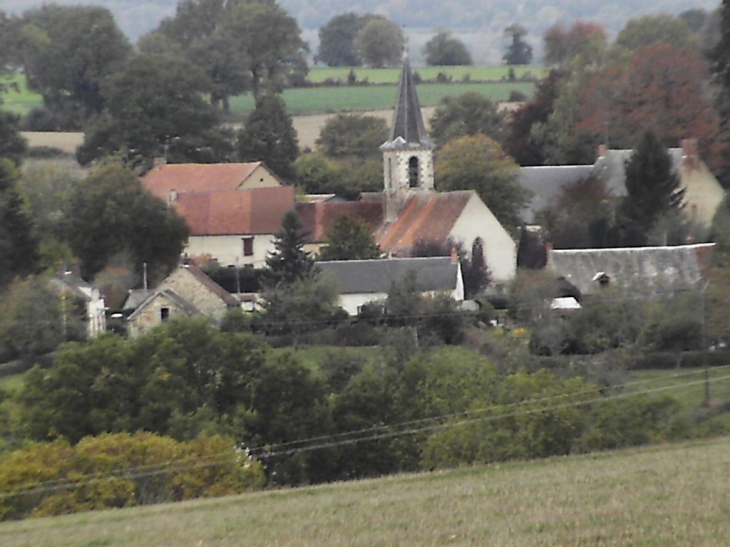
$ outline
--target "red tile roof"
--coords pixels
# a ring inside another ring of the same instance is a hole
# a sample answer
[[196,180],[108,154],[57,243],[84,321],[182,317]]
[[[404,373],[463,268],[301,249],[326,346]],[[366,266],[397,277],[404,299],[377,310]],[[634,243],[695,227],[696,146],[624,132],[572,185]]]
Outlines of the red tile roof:
[[143,184],[150,192],[167,202],[171,190],[175,190],[179,193],[194,192],[205,192],[235,190],[259,167],[263,165],[260,161],[249,163],[201,164],[164,164],[153,168],[142,179]]
[[456,191],[458,192],[417,194],[410,198],[401,212],[393,223],[385,224],[375,233],[375,239],[382,251],[398,255],[408,251],[417,241],[438,242],[446,241],[456,222],[475,192],[469,191]]
[[221,235],[242,235],[273,234],[281,230],[281,219],[284,213],[295,208],[295,197],[294,188],[289,186],[197,193],[178,194],[176,209],[190,227],[192,236]]
[[378,202],[359,202],[331,202],[297,203],[296,209],[302,219],[304,229],[310,232],[309,241],[316,243],[326,242],[328,229],[339,216],[346,215],[353,217],[367,225],[374,233],[383,220],[383,204]]

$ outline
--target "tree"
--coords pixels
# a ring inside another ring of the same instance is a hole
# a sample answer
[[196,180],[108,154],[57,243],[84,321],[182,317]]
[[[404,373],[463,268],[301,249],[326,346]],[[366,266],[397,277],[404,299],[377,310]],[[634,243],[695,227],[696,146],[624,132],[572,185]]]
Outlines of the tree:
[[363,27],[367,19],[352,12],[348,12],[331,18],[324,26],[319,29],[319,47],[316,60],[324,63],[331,67],[342,66],[361,66],[362,62],[355,48],[355,39],[358,33]]
[[384,17],[377,16],[371,19],[358,33],[355,40],[355,48],[364,63],[374,68],[381,68],[387,65],[397,65],[401,60],[405,44],[405,38],[402,30],[398,25]]
[[549,75],[537,84],[537,89],[531,100],[525,103],[512,114],[509,121],[509,129],[503,144],[506,152],[521,166],[536,166],[546,164],[547,157],[542,147],[533,134],[533,128],[541,124],[545,124],[553,112],[555,102],[559,93],[561,80],[566,76],[556,71],[551,71]]
[[310,194],[320,194],[335,193],[342,196],[343,190],[341,179],[344,170],[337,162],[319,153],[308,153],[300,156],[295,163],[297,185],[303,188],[305,193]]
[[249,90],[251,85],[247,53],[236,46],[236,42],[226,35],[225,28],[235,1],[223,0],[186,0],[179,3],[174,17],[163,19],[157,30],[141,38],[139,45],[143,53],[171,54],[175,50],[206,73],[212,84],[210,96],[211,103],[215,105],[222,104],[224,111],[229,112],[229,97],[241,94]]
[[316,144],[319,151],[328,157],[333,158],[357,157],[361,158],[372,157],[380,157],[379,147],[388,139],[388,126],[384,119],[375,116],[355,114],[338,114],[327,119],[320,131]]
[[656,44],[664,44],[678,50],[689,49],[696,49],[698,45],[697,39],[683,19],[664,13],[666,14],[648,15],[628,21],[625,26],[616,37],[615,45],[621,52],[633,53],[643,48]]
[[77,159],[84,165],[104,156],[118,154],[128,165],[149,168],[153,157],[165,156],[171,163],[186,162],[205,163],[220,162],[229,159],[231,154],[230,131],[218,127],[217,113],[202,97],[211,91],[208,79],[194,66],[179,58],[154,55],[141,55],[134,58],[124,70],[110,77],[103,88],[108,110],[89,124],[84,136],[84,142],[77,151]]
[[[730,3],[724,0],[718,9],[720,30],[719,40],[709,54],[712,63],[711,70],[715,80],[718,84],[718,92],[716,100],[716,107],[720,115],[722,129],[724,138],[722,143],[727,145],[730,140],[727,135],[730,128]],[[730,175],[730,170],[726,164],[714,172],[721,172],[721,179],[726,182]]]
[[189,234],[189,229],[182,218],[160,200],[146,191],[134,173],[118,165],[111,164],[95,171],[88,177],[77,184],[64,209],[66,220],[66,236],[71,249],[82,262],[82,274],[86,277],[91,277],[102,270],[112,257],[124,252],[130,253],[136,272],[141,275],[144,263],[153,279],[162,280],[177,263]]
[[498,110],[497,104],[490,99],[476,92],[467,92],[456,97],[448,96],[442,98],[430,121],[430,134],[438,146],[442,146],[451,140],[464,136],[484,135],[500,143],[505,139],[507,127],[506,114]]
[[20,133],[18,128],[19,122],[19,118],[11,113],[0,110],[0,158],[7,158],[13,161],[16,165],[20,165],[27,151],[27,142]]
[[257,99],[255,108],[248,116],[242,129],[238,134],[237,148],[240,161],[262,161],[279,176],[288,181],[294,181],[296,174],[294,163],[299,153],[296,132],[290,115],[282,98],[278,95],[264,95]]
[[645,130],[640,136],[631,156],[626,165],[626,178],[625,182],[627,194],[622,203],[622,208],[626,213],[628,218],[634,222],[644,234],[648,233],[661,216],[682,207],[684,191],[680,186],[679,176],[673,168],[671,157],[665,146],[653,131]]
[[6,284],[16,276],[24,276],[35,272],[39,265],[38,242],[32,217],[28,213],[26,203],[18,189],[17,183],[19,175],[17,168],[11,160],[0,158],[0,254],[3,258],[0,262],[0,288]]
[[47,109],[64,115],[68,129],[82,127],[85,121],[103,110],[105,101],[102,85],[104,79],[118,71],[132,54],[132,47],[117,25],[110,11],[102,6],[63,6],[56,4],[50,4],[24,13],[20,53],[29,88],[41,94]]
[[304,250],[308,233],[303,228],[302,220],[293,209],[282,216],[282,230],[277,233],[274,243],[275,251],[267,256],[266,263],[270,277],[274,284],[280,283],[289,284],[309,276],[313,272],[314,261],[309,253]]
[[505,29],[504,33],[511,41],[507,47],[507,51],[503,57],[503,61],[508,65],[527,65],[532,61],[533,51],[531,45],[524,41],[524,38],[527,34],[527,29],[521,25],[513,24]]
[[236,49],[245,55],[253,95],[257,100],[263,93],[274,93],[282,90],[286,76],[290,73],[295,65],[300,65],[307,48],[306,43],[301,38],[301,31],[295,19],[281,7],[274,2],[237,2],[233,5],[224,22],[223,34],[224,40],[230,42]]
[[544,57],[543,61],[545,65],[556,65],[560,67],[565,67],[571,64],[575,59],[580,57],[582,65],[590,64],[595,65],[601,63],[607,48],[607,38],[605,29],[597,24],[581,21],[575,21],[567,31],[560,25],[551,26],[543,35],[544,45]]
[[436,66],[447,66],[472,65],[473,63],[470,53],[462,41],[452,36],[452,31],[445,29],[440,29],[435,36],[430,39],[425,45],[423,49],[427,65]]
[[496,218],[508,229],[515,229],[520,223],[520,211],[527,197],[525,190],[520,187],[516,180],[519,172],[519,167],[503,151],[499,144],[484,135],[460,137],[448,143],[441,149],[436,166],[436,180],[439,191],[468,190],[475,190]]
[[318,258],[323,261],[338,260],[356,260],[375,259],[380,257],[380,251],[378,246],[374,241],[371,229],[361,221],[346,215],[340,215],[333,223],[327,233],[327,243],[321,250]]
[[460,259],[464,281],[465,298],[473,298],[487,288],[490,282],[490,275],[487,267],[483,242],[481,238],[476,238],[473,242],[469,258]]

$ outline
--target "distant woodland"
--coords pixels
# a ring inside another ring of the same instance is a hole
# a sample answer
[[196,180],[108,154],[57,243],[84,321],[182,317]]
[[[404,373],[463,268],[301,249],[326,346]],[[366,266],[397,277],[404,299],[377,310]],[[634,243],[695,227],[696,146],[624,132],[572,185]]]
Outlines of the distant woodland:
[[[312,52],[316,52],[318,40],[317,30],[335,15],[351,11],[359,14],[372,12],[384,15],[404,27],[416,61],[423,45],[437,27],[449,27],[470,48],[476,64],[499,64],[504,46],[504,29],[515,22],[524,26],[539,58],[542,34],[555,23],[569,23],[577,19],[598,23],[614,35],[631,19],[643,15],[664,12],[675,14],[690,9],[714,10],[720,4],[715,0],[554,0],[547,2],[540,0],[524,0],[520,2],[506,2],[494,0],[463,0],[448,2],[429,0],[394,0],[376,3],[341,0],[280,0],[279,4],[297,19]],[[100,0],[93,2],[78,0],[56,0],[60,4],[86,4],[93,3],[105,6],[113,12],[120,28],[133,40],[158,26],[161,19],[174,15],[178,0]],[[17,13],[47,3],[40,0],[5,0],[2,7],[6,12]]]

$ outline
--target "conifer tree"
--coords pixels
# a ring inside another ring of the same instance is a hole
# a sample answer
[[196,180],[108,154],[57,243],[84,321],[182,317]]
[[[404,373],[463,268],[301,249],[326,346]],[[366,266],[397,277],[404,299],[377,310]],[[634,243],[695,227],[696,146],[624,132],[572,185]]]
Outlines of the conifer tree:
[[306,242],[307,233],[303,228],[302,220],[296,211],[292,210],[285,213],[282,218],[282,230],[277,233],[274,243],[275,251],[267,256],[266,261],[270,280],[276,284],[281,283],[290,284],[308,277],[313,271],[314,261],[309,252],[303,250]]

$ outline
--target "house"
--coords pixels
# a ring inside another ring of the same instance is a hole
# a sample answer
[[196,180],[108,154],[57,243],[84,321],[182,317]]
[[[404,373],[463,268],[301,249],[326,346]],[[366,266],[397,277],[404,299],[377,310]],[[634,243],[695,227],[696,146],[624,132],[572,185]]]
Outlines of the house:
[[153,168],[141,179],[144,187],[159,198],[167,202],[176,194],[187,193],[213,192],[277,187],[286,185],[261,162],[213,164],[168,164],[164,161],[157,159]]
[[196,266],[182,265],[170,274],[155,290],[151,291],[128,318],[129,336],[136,337],[165,322],[178,317],[195,316],[204,316],[210,318],[213,323],[218,324],[229,310],[241,308],[239,300],[221,287]]
[[189,256],[211,256],[224,265],[263,266],[267,253],[273,249],[274,236],[281,228],[281,218],[285,212],[294,208],[295,196],[293,187],[287,186],[261,162],[247,163],[215,164],[171,164],[159,163],[141,179],[144,185],[150,192],[164,200],[182,216],[192,231],[185,252]]
[[223,265],[235,265],[257,267],[263,267],[268,253],[274,250],[275,234],[281,230],[281,220],[284,213],[295,208],[295,192],[292,186],[281,186],[239,190],[178,194],[172,204],[176,210],[186,221],[191,230],[185,252],[189,256],[211,256]]
[[428,257],[426,258],[401,258],[362,260],[317,262],[316,266],[323,277],[336,286],[339,292],[339,305],[351,315],[357,315],[361,307],[366,303],[386,300],[389,291],[394,284],[403,283],[410,272],[414,273],[417,288],[422,292],[433,294],[441,292],[447,294],[459,302],[464,301],[464,284],[459,260],[453,260],[449,257]]
[[604,288],[615,286],[631,290],[638,294],[651,295],[699,289],[701,281],[701,267],[709,260],[714,244],[696,244],[677,246],[557,250],[548,249],[548,268],[577,288],[581,295],[589,295]]
[[[523,211],[523,220],[529,224],[535,223],[535,213],[555,202],[562,195],[563,188],[590,177],[594,177],[603,182],[608,192],[617,198],[627,195],[625,183],[625,166],[634,151],[625,149],[612,150],[599,145],[597,161],[592,165],[523,167],[518,180],[521,185],[533,193],[529,204]],[[698,155],[696,139],[686,139],[681,142],[681,147],[667,149],[672,161],[674,171],[679,175],[681,187],[685,189],[684,200],[684,213],[693,221],[706,227],[710,227],[715,213],[725,196],[725,192],[719,182]]]
[[63,299],[70,298],[77,299],[82,302],[84,307],[87,336],[92,337],[104,332],[106,328],[105,301],[98,288],[91,285],[75,273],[64,269],[49,280],[49,288]]

